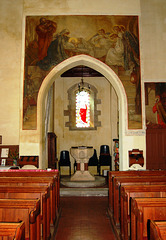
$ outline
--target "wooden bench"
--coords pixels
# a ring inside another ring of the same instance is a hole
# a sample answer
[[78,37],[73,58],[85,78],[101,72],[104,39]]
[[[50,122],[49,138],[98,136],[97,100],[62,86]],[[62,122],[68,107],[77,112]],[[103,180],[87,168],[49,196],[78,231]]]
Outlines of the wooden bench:
[[51,214],[51,218],[52,222],[55,222],[56,218],[56,205],[57,207],[56,198],[56,178],[54,177],[32,177],[28,176],[30,177],[0,177],[0,185],[15,184],[19,185],[17,186],[22,186],[33,185],[31,184],[38,186],[50,186],[50,198]]
[[155,220],[161,220],[165,219],[166,215],[166,198],[131,198],[131,239],[134,240],[143,240],[147,239],[147,223],[148,219]]
[[[25,240],[25,222],[23,221],[19,221],[21,222],[16,223],[18,222],[0,222],[0,240],[3,240],[5,236],[6,237],[8,237],[8,240],[9,239],[18,240]],[[7,238],[6,238],[5,239],[7,239]]]
[[166,182],[166,176],[149,176],[151,177],[145,176],[138,177],[132,176],[134,177],[130,176],[132,177],[116,177],[113,179],[114,183],[114,189],[113,187],[114,195],[114,202],[113,215],[114,221],[116,226],[120,226],[120,211],[119,213],[120,205],[120,188],[121,186],[130,185],[150,185],[154,184],[158,185],[165,184]]
[[132,171],[128,170],[130,171],[110,171],[109,174],[109,183],[108,181],[109,185],[109,209],[112,213],[113,211],[113,181],[114,177],[119,177],[136,176],[166,176],[166,170],[158,170],[148,171],[150,170],[142,171],[136,171],[130,170]]
[[130,198],[133,197],[166,197],[166,185],[138,185],[132,186],[126,185],[128,186],[122,186],[120,190],[120,232],[121,238],[125,240],[129,238],[130,218]]
[[27,239],[36,240],[40,240],[41,235],[40,230],[40,200],[38,199],[0,199],[0,222],[13,222],[24,221],[25,223],[25,238]]
[[19,169],[21,170],[14,170],[0,171],[0,177],[6,177],[4,176],[11,177],[54,177],[55,179],[55,195],[56,201],[55,208],[56,214],[55,216],[51,216],[51,224],[55,223],[56,219],[57,216],[58,218],[60,206],[60,180],[59,171],[57,170],[49,170],[51,171],[38,169],[34,170],[25,170]]
[[165,240],[166,238],[166,218],[165,221],[160,221],[148,220],[148,239],[151,240]]
[[31,185],[25,186],[9,185],[11,186],[6,185],[2,186],[0,184],[0,198],[3,199],[19,199],[17,198],[24,199],[28,199],[32,198],[34,199],[39,198],[41,203],[41,216],[42,232],[42,236],[43,240],[50,239],[50,211],[50,188],[46,186],[35,186]]
[[32,165],[38,168],[39,166],[39,156],[20,156],[20,157],[17,163],[20,167],[23,167],[25,165]]

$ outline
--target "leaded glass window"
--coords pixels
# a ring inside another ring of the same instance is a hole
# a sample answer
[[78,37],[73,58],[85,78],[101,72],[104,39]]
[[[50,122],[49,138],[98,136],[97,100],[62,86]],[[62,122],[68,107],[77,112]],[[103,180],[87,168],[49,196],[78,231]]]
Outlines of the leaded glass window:
[[84,82],[84,84],[83,88],[79,88],[77,83],[72,86],[68,90],[68,97],[69,101],[68,110],[64,110],[64,114],[65,116],[69,116],[69,121],[65,122],[65,126],[72,130],[82,131],[87,130],[95,130],[102,125],[100,121],[98,121],[98,116],[101,115],[101,111],[97,109],[97,104],[101,104],[101,100],[97,98],[97,89],[92,85],[86,82]]
[[81,128],[85,128],[90,127],[90,95],[88,91],[82,90],[83,91],[78,91],[76,94],[76,127]]

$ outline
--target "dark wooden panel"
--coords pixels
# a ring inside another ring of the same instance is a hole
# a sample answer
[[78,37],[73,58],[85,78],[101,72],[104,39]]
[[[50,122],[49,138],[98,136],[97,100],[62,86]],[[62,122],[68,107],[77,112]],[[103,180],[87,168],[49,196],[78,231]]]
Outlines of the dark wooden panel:
[[57,155],[57,145],[56,141],[57,137],[55,133],[51,132],[49,132],[48,135],[48,168],[52,168],[53,169],[57,168],[57,160],[58,162]]
[[150,220],[149,218],[148,231],[149,229],[148,234],[148,238],[149,240],[153,240],[166,239],[166,223],[165,219],[164,221],[158,221]]
[[38,168],[39,166],[39,156],[20,156],[19,161],[18,159],[18,164],[21,168],[22,167],[25,165],[33,165]]
[[95,70],[85,66],[79,66],[72,68],[62,74],[61,77],[103,77],[103,75]]
[[166,169],[166,129],[147,129],[146,134],[146,168],[149,169]]

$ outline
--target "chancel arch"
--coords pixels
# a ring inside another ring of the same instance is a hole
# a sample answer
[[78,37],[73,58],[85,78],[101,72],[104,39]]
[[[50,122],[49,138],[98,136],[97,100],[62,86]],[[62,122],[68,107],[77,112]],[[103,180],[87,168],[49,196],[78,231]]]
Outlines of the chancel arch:
[[[120,142],[119,146],[120,160],[120,169],[125,169],[125,164],[120,159],[127,159],[126,156],[125,144],[123,144],[125,141],[124,137],[125,137],[127,130],[127,100],[124,88],[119,78],[112,69],[102,62],[92,57],[85,55],[78,55],[80,56],[75,56],[67,59],[56,66],[52,69],[50,73],[46,76],[41,86],[38,97],[37,106],[37,130],[39,138],[39,168],[47,168],[46,158],[47,160],[45,145],[45,103],[48,92],[50,88],[56,79],[60,77],[62,73],[72,68],[77,66],[82,65],[89,67],[101,73],[110,83],[114,89],[118,98],[119,122],[119,138]],[[110,143],[112,140],[110,135],[110,137]]]

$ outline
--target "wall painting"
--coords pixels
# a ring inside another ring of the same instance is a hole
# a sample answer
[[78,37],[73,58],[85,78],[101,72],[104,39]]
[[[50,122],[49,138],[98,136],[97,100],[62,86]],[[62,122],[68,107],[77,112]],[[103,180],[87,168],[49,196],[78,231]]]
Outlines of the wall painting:
[[166,83],[162,82],[164,83],[145,83],[145,101],[146,119],[146,124],[147,128],[166,128]]
[[37,128],[37,120],[36,116],[37,112],[37,98],[39,90],[43,80],[46,76],[57,64],[70,57],[81,54],[86,54],[100,60],[112,68],[119,77],[123,84],[125,89],[128,101],[128,129],[142,129],[141,89],[140,68],[139,39],[138,22],[138,16],[27,16],[26,19],[25,42],[25,54],[24,77],[23,113],[23,129],[28,130],[32,130]]

